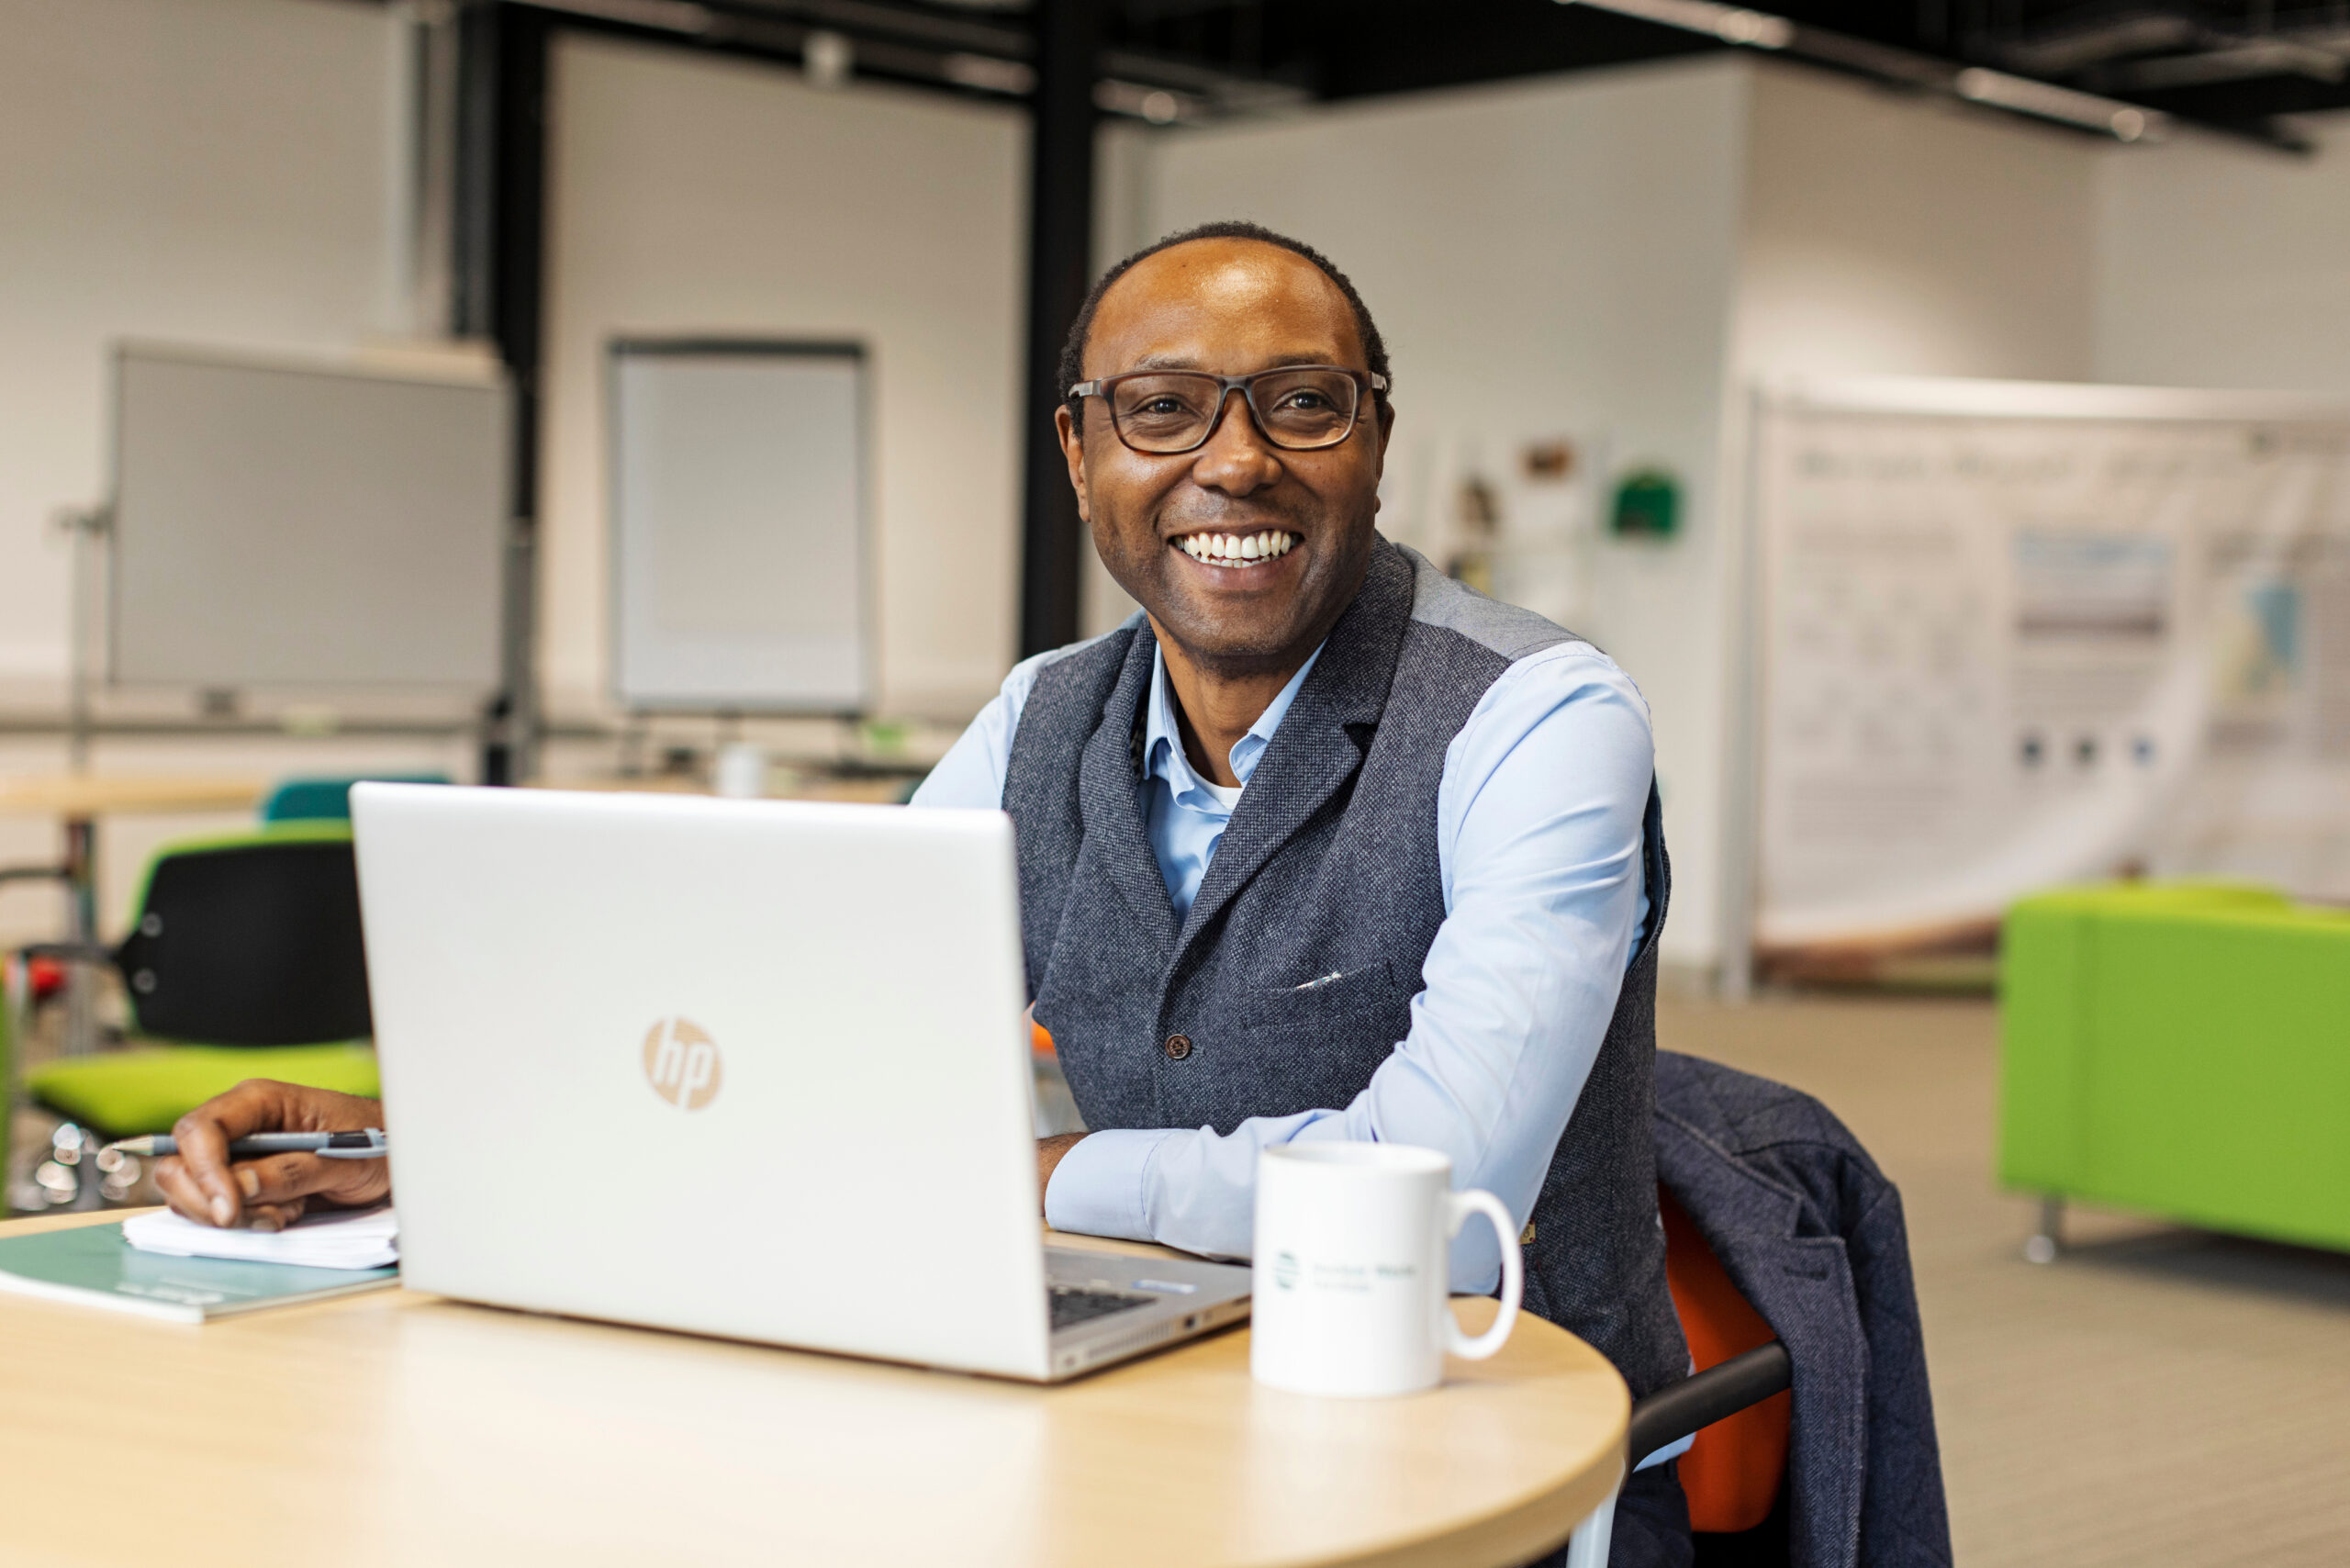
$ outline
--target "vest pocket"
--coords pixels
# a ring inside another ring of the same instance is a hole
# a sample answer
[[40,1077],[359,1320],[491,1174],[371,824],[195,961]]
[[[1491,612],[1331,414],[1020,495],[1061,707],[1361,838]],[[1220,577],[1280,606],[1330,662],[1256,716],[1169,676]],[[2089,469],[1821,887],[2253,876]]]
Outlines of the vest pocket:
[[1367,1032],[1383,1013],[1401,1020],[1377,1042],[1381,1058],[1400,1039],[1408,1023],[1409,996],[1418,989],[1416,971],[1408,988],[1398,982],[1398,966],[1387,958],[1359,966],[1334,969],[1289,986],[1249,993],[1239,1011],[1242,1024],[1261,1038],[1306,1044],[1334,1043]]

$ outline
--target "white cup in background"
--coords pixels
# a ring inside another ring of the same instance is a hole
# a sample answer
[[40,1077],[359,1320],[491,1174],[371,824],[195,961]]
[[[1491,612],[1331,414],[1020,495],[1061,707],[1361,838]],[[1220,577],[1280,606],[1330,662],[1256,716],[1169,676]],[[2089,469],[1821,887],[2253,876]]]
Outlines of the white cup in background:
[[[1489,1192],[1450,1192],[1451,1162],[1442,1152],[1410,1146],[1336,1142],[1284,1144],[1260,1152],[1255,1208],[1251,1369],[1258,1382],[1286,1390],[1344,1396],[1394,1396],[1437,1386],[1445,1353],[1481,1360],[1498,1351],[1513,1328],[1524,1288],[1516,1227],[1505,1205]],[[1449,1240],[1472,1214],[1486,1217],[1499,1233],[1503,1272],[1501,1309],[1490,1329],[1473,1338],[1461,1333],[1449,1306]]]
[[718,796],[733,799],[757,799],[765,797],[767,782],[768,760],[765,750],[755,743],[740,741],[725,745],[718,751],[714,771],[714,790]]

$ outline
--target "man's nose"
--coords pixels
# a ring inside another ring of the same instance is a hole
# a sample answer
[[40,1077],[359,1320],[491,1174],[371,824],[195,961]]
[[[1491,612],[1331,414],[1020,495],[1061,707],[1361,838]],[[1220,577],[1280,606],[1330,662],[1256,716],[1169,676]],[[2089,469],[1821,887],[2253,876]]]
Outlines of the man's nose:
[[1277,482],[1282,471],[1277,452],[1259,431],[1244,393],[1236,387],[1226,393],[1216,424],[1205,444],[1195,454],[1192,478],[1201,487],[1240,497]]

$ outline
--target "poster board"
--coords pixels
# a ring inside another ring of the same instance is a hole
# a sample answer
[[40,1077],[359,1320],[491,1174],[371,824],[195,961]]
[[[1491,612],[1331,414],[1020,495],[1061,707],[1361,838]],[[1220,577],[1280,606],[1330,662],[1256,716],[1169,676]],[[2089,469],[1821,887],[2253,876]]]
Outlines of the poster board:
[[118,683],[209,688],[414,688],[484,692],[497,685],[512,431],[511,398],[494,371],[387,369],[336,361],[252,356],[213,350],[127,343],[116,356],[107,675]]
[[1785,389],[1758,398],[1754,465],[1760,669],[1756,942],[1761,948],[1898,939],[1996,917],[2036,887],[2131,871],[2254,879],[2309,898],[2350,899],[2350,407],[2266,395],[2014,383],[1886,380]]
[[613,342],[609,357],[613,679],[615,699],[631,711],[856,714],[871,707],[873,678],[866,356],[861,345],[751,340],[627,340]]

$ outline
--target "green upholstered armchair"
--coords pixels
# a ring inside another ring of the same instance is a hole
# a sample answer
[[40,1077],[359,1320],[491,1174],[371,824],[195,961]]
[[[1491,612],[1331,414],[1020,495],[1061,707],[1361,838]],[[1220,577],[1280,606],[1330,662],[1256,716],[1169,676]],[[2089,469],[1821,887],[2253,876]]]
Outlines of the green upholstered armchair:
[[2350,1250],[2350,911],[2297,905],[2268,889],[2211,884],[2125,884],[2053,891],[2020,902],[2007,916],[2001,962],[2002,1061],[1998,1172],[2004,1184],[2046,1199],[2042,1229],[2027,1251],[2039,1261],[2054,1257],[2063,1200],[2085,1199],[2209,1229]]

